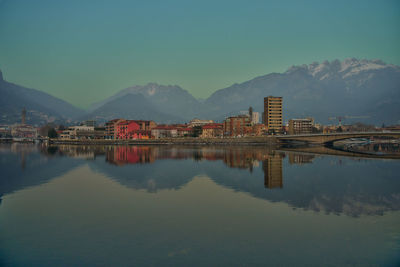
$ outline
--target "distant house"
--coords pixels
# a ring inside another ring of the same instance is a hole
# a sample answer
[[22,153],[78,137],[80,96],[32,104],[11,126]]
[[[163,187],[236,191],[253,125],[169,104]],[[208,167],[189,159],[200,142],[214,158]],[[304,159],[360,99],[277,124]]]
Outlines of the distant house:
[[61,131],[61,133],[59,133],[59,138],[62,139],[104,139],[105,137],[106,132],[104,127],[100,127],[96,128],[92,126],[84,126],[80,125],[82,126],[72,126],[65,130]]
[[288,128],[289,134],[293,135],[296,134],[308,134],[312,133],[312,132],[314,121],[312,118],[303,118],[301,119],[293,119],[289,120],[289,126]]
[[0,137],[6,138],[7,137],[11,137],[11,128],[7,125],[0,125]]
[[190,121],[188,126],[191,127],[199,126],[203,126],[207,124],[214,123],[214,121],[212,120],[203,120],[195,118]]
[[167,138],[174,137],[178,137],[178,129],[176,126],[160,125],[151,130],[151,135],[155,137],[156,139],[161,138]]
[[213,138],[223,136],[223,123],[210,123],[212,124],[207,124],[202,127],[202,133],[200,137],[203,138]]
[[30,125],[24,124],[18,124],[20,125],[15,125],[11,127],[11,133],[12,137],[17,138],[36,138],[38,135],[38,129]]

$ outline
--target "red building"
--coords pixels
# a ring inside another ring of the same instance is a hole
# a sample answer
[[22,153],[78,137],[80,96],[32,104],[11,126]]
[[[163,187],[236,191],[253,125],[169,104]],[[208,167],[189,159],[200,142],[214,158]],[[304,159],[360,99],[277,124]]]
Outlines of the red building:
[[140,125],[135,121],[131,120],[125,120],[118,122],[115,127],[115,139],[149,139],[150,137],[151,132],[150,131],[142,130]]

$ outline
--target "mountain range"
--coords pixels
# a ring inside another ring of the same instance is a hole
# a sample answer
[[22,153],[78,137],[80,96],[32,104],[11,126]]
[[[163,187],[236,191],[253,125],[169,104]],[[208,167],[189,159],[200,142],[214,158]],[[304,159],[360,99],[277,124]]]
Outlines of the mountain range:
[[27,110],[27,122],[31,124],[40,125],[51,122],[58,123],[67,123],[73,120],[72,119],[81,115],[84,111],[70,104],[65,101],[38,90],[28,88],[5,81],[0,70],[0,124],[13,124],[21,121],[21,113],[24,108]]
[[[23,106],[30,110],[35,110],[59,120],[74,120],[95,119],[101,122],[118,117],[133,119],[147,119],[165,123],[182,122],[188,121],[194,117],[222,121],[226,116],[238,114],[241,110],[247,110],[249,106],[261,113],[263,109],[263,98],[270,95],[283,96],[284,110],[284,120],[291,118],[314,117],[316,121],[323,123],[337,123],[329,120],[330,117],[347,116],[357,117],[350,122],[359,121],[376,125],[400,123],[400,66],[387,64],[379,60],[370,60],[350,58],[342,61],[337,60],[290,67],[285,73],[272,73],[218,90],[205,100],[199,100],[195,98],[187,91],[176,85],[160,85],[153,82],[143,86],[135,86],[124,89],[112,96],[100,102],[92,104],[87,111],[80,110],[61,100],[41,92],[8,83],[1,78],[0,84],[1,102],[1,123],[6,122],[2,118],[7,117],[9,121],[18,117]],[[17,106],[9,104],[18,102]]]

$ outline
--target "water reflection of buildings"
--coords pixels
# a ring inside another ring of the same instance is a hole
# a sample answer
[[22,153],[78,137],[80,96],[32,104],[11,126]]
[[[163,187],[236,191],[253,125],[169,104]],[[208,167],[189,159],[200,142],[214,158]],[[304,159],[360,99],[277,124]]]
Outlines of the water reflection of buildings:
[[[220,160],[226,165],[231,168],[247,169],[251,172],[262,163],[262,169],[264,173],[265,187],[270,189],[275,188],[283,188],[282,160],[285,155],[281,153],[276,153],[268,148],[258,147],[253,147],[250,149],[243,147],[218,148],[216,147],[170,147],[148,146],[101,146],[97,147],[83,146],[58,146],[55,153],[76,158],[90,159],[94,159],[99,155],[105,155],[106,162],[114,165],[121,166],[128,164],[137,164],[152,163],[157,160],[170,159],[192,159],[196,161],[216,161]],[[301,158],[301,155],[296,155],[291,157],[294,163],[305,162],[305,158]]]
[[265,155],[265,151],[262,152],[262,151],[254,149],[255,150],[243,149],[232,148],[230,149],[226,149],[222,159],[227,166],[235,168],[245,169],[249,169],[250,172],[252,172],[254,167],[258,167],[259,165],[259,161],[262,160]]
[[137,147],[137,146],[132,147],[130,146],[122,146],[120,147],[111,147],[106,153],[106,161],[113,164],[120,166],[127,164],[148,163],[153,163],[155,160],[155,155],[150,147],[142,146]]
[[[270,189],[283,187],[283,159],[286,153],[280,153],[265,147],[251,147],[251,150],[247,147],[215,147],[165,146],[74,146],[63,145],[52,148],[57,150],[46,149],[45,153],[50,154],[58,153],[61,155],[65,155],[76,158],[89,159],[94,159],[100,155],[105,155],[105,161],[113,165],[122,166],[128,164],[139,164],[152,163],[157,160],[170,159],[180,160],[185,159],[191,159],[197,161],[221,161],[230,168],[246,169],[251,172],[262,164],[262,169],[264,173],[264,183],[265,187]],[[316,155],[300,153],[289,153],[289,164],[302,164],[311,163]]]
[[309,154],[293,153],[289,153],[288,159],[289,157],[289,162],[291,165],[296,164],[305,164],[312,163],[315,157],[315,155]]
[[275,188],[282,188],[283,186],[283,155],[278,153],[274,154],[272,154],[268,155],[268,158],[263,161],[262,165],[264,173],[264,185],[265,187],[270,189]]
[[75,146],[69,145],[60,145],[58,146],[43,146],[41,149],[43,154],[51,155],[58,154],[62,156],[68,156],[68,157],[84,159],[89,160],[93,160],[97,157],[95,156],[104,155],[107,148],[106,146],[89,146],[79,145]]
[[[0,166],[3,170],[0,182],[0,200],[6,194],[28,187],[44,183],[82,165],[82,159],[89,159],[87,165],[126,186],[135,189],[148,189],[150,193],[162,189],[178,189],[200,173],[208,176],[219,185],[243,192],[248,192],[255,197],[275,202],[285,202],[292,206],[309,210],[353,216],[368,215],[381,215],[387,211],[398,211],[400,207],[400,200],[398,196],[399,180],[396,176],[397,166],[387,161],[376,161],[376,164],[369,164],[370,160],[352,165],[358,167],[347,173],[350,168],[342,169],[332,164],[332,158],[316,160],[311,164],[322,167],[312,168],[304,165],[299,167],[285,165],[288,169],[285,173],[285,184],[291,184],[283,189],[283,158],[288,154],[288,163],[295,164],[311,163],[313,154],[306,152],[286,152],[282,153],[263,147],[220,147],[162,146],[51,146],[14,143],[0,145]],[[109,164],[122,165],[147,163],[168,159],[167,164],[161,164],[154,167],[147,165],[140,168],[110,168]],[[381,173],[382,177],[378,180],[375,173],[383,167],[393,168]],[[251,173],[252,167],[261,161],[262,166]],[[351,159],[340,157],[335,160],[346,163]],[[297,179],[290,179],[290,173],[295,173]],[[190,161],[209,161],[198,164]],[[310,176],[310,171],[318,174]],[[263,176],[266,189],[262,185]],[[359,157],[350,160],[360,161]],[[226,167],[240,169],[235,170]],[[90,160],[97,157],[97,160]]]
[[234,168],[247,169],[252,173],[253,168],[259,166],[259,161],[265,158],[268,153],[264,150],[252,150],[240,148],[228,148],[220,149],[204,147],[205,148],[195,148],[187,147],[184,149],[177,147],[167,147],[139,146],[120,146],[118,147],[109,147],[106,153],[106,161],[120,166],[126,164],[151,163],[157,160],[168,159],[192,159],[196,161],[204,161],[202,160],[213,161],[221,160],[229,167]]

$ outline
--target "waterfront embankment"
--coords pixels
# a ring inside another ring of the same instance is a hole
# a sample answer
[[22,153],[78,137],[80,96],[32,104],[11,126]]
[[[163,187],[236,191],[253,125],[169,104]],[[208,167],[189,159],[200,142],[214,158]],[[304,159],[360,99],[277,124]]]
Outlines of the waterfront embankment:
[[231,138],[191,138],[187,137],[183,138],[173,138],[151,139],[120,140],[99,139],[85,140],[55,139],[50,139],[49,142],[51,144],[60,144],[83,145],[258,145],[277,146],[279,143],[275,136],[265,136],[263,137],[253,137]]

